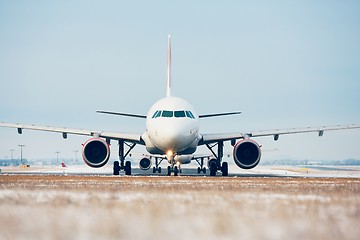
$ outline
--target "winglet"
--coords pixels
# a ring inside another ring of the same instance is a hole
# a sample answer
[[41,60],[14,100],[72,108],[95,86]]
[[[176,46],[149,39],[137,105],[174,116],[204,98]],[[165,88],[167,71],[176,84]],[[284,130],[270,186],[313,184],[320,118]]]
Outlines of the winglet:
[[167,61],[167,83],[166,92],[166,96],[169,97],[171,96],[171,48],[170,37],[170,33],[168,36],[168,44]]

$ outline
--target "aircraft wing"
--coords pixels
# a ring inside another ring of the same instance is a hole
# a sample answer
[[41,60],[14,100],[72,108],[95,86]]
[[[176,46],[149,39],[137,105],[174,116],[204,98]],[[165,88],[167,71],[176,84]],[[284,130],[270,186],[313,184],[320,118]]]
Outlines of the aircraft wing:
[[89,136],[105,138],[117,140],[122,140],[139,144],[144,146],[144,142],[141,138],[141,134],[121,133],[117,132],[95,131],[82,129],[78,129],[59,127],[46,126],[34,125],[28,125],[16,123],[10,123],[0,122],[0,127],[17,128],[19,134],[21,134],[23,129],[52,132],[62,133],[63,138],[67,138],[67,134],[69,134]]
[[241,133],[233,133],[211,134],[202,134],[202,138],[198,144],[201,145],[212,143],[220,141],[228,141],[247,138],[256,137],[273,136],[274,140],[278,140],[280,135],[292,134],[305,133],[317,132],[319,136],[322,136],[325,131],[344,130],[355,129],[360,128],[360,124],[353,124],[351,125],[346,125],[326,126],[316,127],[298,128],[282,129],[266,130],[256,131],[252,131]]

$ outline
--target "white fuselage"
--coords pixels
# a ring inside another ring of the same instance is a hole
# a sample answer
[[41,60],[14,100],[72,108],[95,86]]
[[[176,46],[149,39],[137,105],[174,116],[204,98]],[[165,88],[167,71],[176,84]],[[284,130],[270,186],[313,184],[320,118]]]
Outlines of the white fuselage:
[[199,131],[199,119],[193,107],[184,99],[176,97],[167,97],[159,100],[151,107],[147,115],[146,130],[142,137],[145,142],[147,150],[150,154],[156,154],[165,155],[169,162],[174,160],[180,164],[183,163],[187,163],[190,161],[189,156],[183,156],[193,154],[196,150],[200,138]]

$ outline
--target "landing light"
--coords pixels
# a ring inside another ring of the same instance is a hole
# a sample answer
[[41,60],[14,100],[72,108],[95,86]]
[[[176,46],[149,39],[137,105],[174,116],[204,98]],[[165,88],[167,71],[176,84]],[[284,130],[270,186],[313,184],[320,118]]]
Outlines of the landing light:
[[169,159],[173,159],[174,154],[172,150],[168,150],[166,153],[167,158]]

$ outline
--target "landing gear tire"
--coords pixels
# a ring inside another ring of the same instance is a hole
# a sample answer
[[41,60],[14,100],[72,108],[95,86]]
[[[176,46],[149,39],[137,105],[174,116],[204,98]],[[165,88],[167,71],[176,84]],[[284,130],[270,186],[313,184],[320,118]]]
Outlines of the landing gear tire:
[[174,176],[178,176],[179,172],[179,170],[177,166],[175,166],[174,169]]
[[171,167],[169,165],[167,168],[167,176],[171,176]]
[[120,170],[119,161],[114,161],[113,166],[113,175],[119,175]]
[[223,162],[222,165],[221,169],[222,173],[222,176],[228,176],[228,163],[227,162]]
[[212,162],[210,166],[210,176],[216,176],[217,168],[217,164],[214,162]]
[[199,167],[198,166],[197,171],[199,175],[202,171],[202,173],[206,174],[206,169],[204,166],[203,168]]
[[155,172],[161,173],[161,169],[162,171],[161,167],[155,168],[157,167],[153,167],[153,173],[157,173]]
[[125,164],[125,169],[124,167],[125,172],[125,176],[126,175],[130,176],[131,174],[131,162],[130,161],[126,161]]

